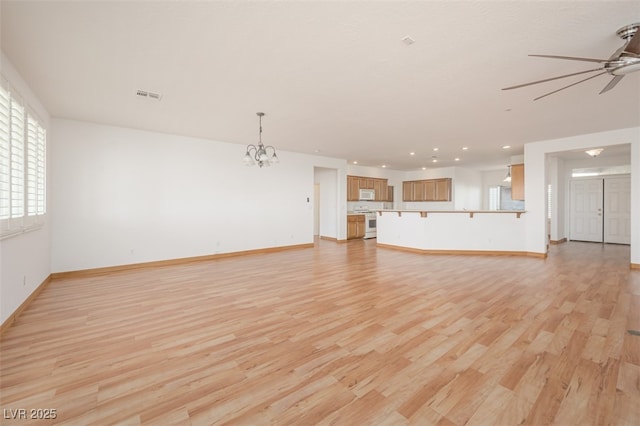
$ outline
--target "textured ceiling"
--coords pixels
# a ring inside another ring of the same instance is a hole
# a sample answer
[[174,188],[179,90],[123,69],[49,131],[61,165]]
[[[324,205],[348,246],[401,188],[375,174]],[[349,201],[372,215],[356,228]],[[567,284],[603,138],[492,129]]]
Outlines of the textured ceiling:
[[[434,166],[432,156],[438,156],[438,166],[458,165],[483,168],[509,164],[510,156],[523,153],[523,143],[640,125],[640,71],[626,76],[614,90],[598,96],[611,77],[604,75],[535,102],[532,98],[579,80],[581,76],[504,92],[502,87],[593,68],[595,64],[528,57],[528,53],[607,58],[624,42],[614,34],[619,27],[640,21],[640,2],[462,1],[346,1],[318,2],[312,1],[110,2],[1,1],[2,50],[28,83],[52,116],[186,135],[241,144],[257,141],[257,111],[265,111],[263,141],[284,150],[357,160],[360,164],[408,170]],[[137,88],[162,94],[161,102],[135,96]],[[416,42],[408,46],[401,39],[408,35]],[[239,159],[245,150],[239,145]]]

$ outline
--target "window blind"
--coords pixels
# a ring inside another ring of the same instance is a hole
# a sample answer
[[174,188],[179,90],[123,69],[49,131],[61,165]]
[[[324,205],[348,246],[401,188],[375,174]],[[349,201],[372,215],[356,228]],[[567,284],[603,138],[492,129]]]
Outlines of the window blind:
[[0,220],[8,219],[10,216],[10,129],[10,102],[9,93],[0,85]]
[[46,132],[35,115],[30,112],[20,100],[19,96],[11,91],[5,80],[0,78],[0,238],[2,238],[37,228],[42,222],[42,218],[46,211]]

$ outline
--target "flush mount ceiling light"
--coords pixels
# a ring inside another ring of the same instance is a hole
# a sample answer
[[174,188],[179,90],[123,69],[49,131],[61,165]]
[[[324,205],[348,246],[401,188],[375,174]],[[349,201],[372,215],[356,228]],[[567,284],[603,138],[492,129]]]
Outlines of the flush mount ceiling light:
[[407,35],[406,36],[401,39],[401,40],[404,44],[408,46],[409,46],[416,42],[415,41],[411,36]]
[[[252,144],[247,146],[246,153],[244,157],[244,161],[247,166],[252,166],[256,164],[261,168],[266,165],[266,167],[279,162],[274,146],[264,146],[261,140],[262,130],[261,119],[265,115],[262,111],[256,113],[259,118],[259,141],[257,146]],[[267,150],[272,150],[272,154],[270,157]]]
[[598,149],[593,149],[585,151],[585,153],[593,158],[597,157],[604,149],[600,148],[596,148]]

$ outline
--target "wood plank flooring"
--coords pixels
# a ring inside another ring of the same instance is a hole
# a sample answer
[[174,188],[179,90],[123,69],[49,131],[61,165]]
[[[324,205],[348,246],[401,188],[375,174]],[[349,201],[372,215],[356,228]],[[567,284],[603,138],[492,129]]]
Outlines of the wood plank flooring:
[[[626,330],[640,330],[640,271],[629,270],[629,247],[574,242],[553,246],[548,260],[501,256],[424,255],[377,248],[372,239],[341,244],[321,240],[312,248],[123,272],[87,278],[67,278],[53,281],[2,336],[0,358],[2,425],[63,424],[73,425],[108,424],[206,425],[231,424],[362,425],[548,425],[640,425],[640,339]],[[56,419],[32,420],[30,409],[55,409]],[[26,410],[26,419],[13,419],[20,409]]]

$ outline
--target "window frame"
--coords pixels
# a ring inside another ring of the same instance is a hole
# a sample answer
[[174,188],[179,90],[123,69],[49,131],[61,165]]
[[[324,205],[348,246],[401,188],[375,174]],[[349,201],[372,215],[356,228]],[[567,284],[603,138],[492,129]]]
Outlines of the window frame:
[[0,76],[0,240],[41,228],[44,224],[47,211],[46,201],[47,189],[47,131],[40,118],[3,76]]

